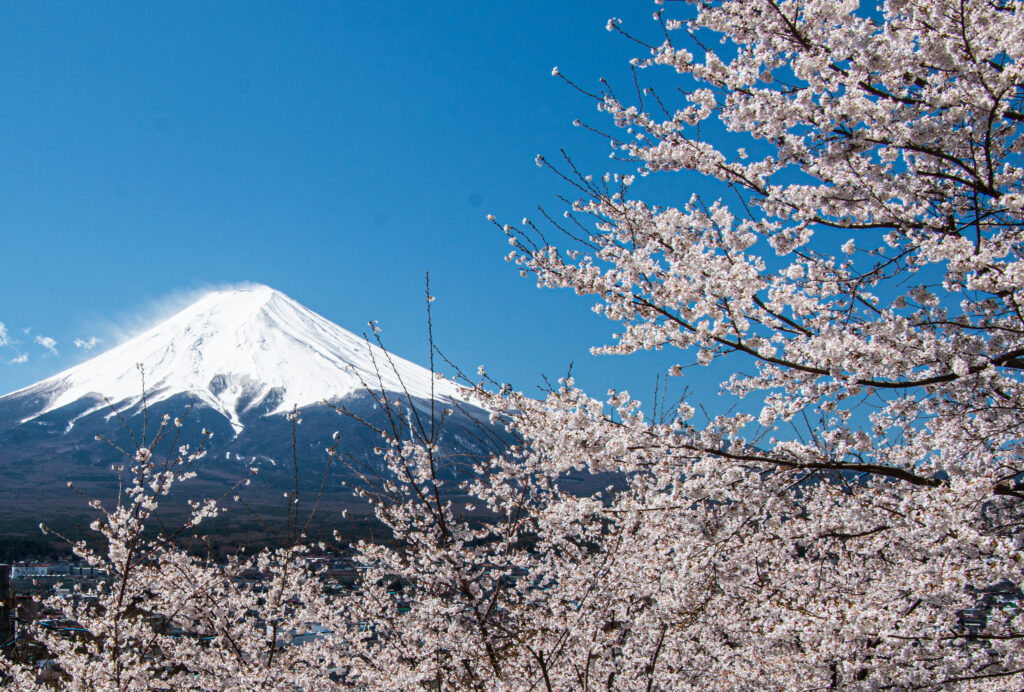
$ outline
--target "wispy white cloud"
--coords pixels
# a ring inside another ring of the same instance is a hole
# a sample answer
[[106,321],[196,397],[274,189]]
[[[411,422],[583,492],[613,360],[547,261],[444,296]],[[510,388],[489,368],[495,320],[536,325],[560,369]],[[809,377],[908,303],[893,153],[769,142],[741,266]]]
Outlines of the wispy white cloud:
[[3,322],[0,322],[0,347],[9,343],[7,329]]
[[29,357],[27,353],[22,353],[22,354],[8,361],[9,364],[19,364],[27,362]]
[[73,342],[76,347],[88,351],[95,347],[101,340],[97,336],[93,336],[86,340],[79,338],[75,338]]
[[30,334],[32,327],[25,327],[20,331],[26,335]]
[[103,344],[119,345],[178,313],[210,292],[257,286],[261,284],[253,282],[233,282],[231,283],[206,284],[187,289],[180,289],[158,297],[140,302],[127,312],[111,315],[108,320],[81,327],[99,335]]
[[57,343],[55,339],[51,337],[40,335],[36,335],[34,341],[54,355],[60,355],[56,347]]

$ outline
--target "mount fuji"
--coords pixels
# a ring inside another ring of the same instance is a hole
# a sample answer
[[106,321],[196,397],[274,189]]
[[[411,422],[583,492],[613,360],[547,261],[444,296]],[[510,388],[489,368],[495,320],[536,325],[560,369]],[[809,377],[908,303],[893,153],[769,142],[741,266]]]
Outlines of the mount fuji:
[[[0,520],[21,516],[37,519],[44,513],[72,516],[85,506],[67,487],[68,481],[89,497],[113,497],[119,481],[110,466],[125,459],[113,446],[127,449],[149,429],[150,436],[164,414],[183,419],[183,442],[197,443],[203,427],[215,433],[187,493],[208,496],[228,488],[254,465],[260,469],[248,501],[253,507],[270,509],[281,504],[281,485],[293,482],[291,422],[286,417],[294,408],[302,412],[296,451],[304,487],[320,487],[327,458],[324,450],[338,431],[344,456],[363,465],[363,473],[384,474],[371,450],[380,444],[380,435],[364,424],[338,414],[321,402],[343,405],[372,425],[387,420],[378,403],[382,392],[405,411],[429,411],[432,399],[455,411],[441,437],[441,449],[454,458],[488,453],[481,429],[488,428],[486,413],[473,406],[458,386],[359,337],[265,285],[211,292],[174,316],[91,360],[0,398]],[[355,472],[338,468],[326,484],[323,506],[330,510],[359,504],[340,483]],[[96,442],[99,435],[113,444]]]

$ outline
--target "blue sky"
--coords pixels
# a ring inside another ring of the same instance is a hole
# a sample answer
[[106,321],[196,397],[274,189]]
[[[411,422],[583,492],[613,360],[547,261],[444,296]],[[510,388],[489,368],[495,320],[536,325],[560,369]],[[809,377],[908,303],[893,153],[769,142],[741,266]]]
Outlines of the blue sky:
[[596,86],[600,77],[631,87],[627,61],[642,49],[603,28],[610,16],[657,41],[653,2],[527,0],[518,2],[333,3],[1,3],[0,13],[0,273],[3,277],[0,312],[7,343],[0,346],[0,392],[12,391],[84,360],[179,306],[205,288],[246,281],[269,284],[354,332],[376,318],[394,352],[422,363],[427,359],[422,278],[429,269],[435,294],[435,333],[441,347],[468,370],[482,363],[497,377],[529,390],[545,374],[558,377],[574,359],[581,382],[598,393],[611,386],[649,392],[666,359],[655,356],[594,359],[586,348],[605,342],[615,326],[589,312],[589,300],[538,289],[503,260],[508,243],[484,215],[511,222],[533,215],[538,204],[557,210],[564,185],[533,163],[537,153],[555,157],[563,146],[591,173],[605,172],[608,144],[571,125],[575,117],[606,125],[590,101],[550,75],[553,65],[583,85]]

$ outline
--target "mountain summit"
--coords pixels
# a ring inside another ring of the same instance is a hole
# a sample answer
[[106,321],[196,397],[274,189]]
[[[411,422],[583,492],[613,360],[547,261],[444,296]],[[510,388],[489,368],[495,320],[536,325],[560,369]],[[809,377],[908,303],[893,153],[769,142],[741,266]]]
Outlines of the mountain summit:
[[41,405],[19,422],[26,422],[79,401],[92,400],[96,405],[77,412],[68,424],[101,409],[109,409],[106,399],[120,409],[140,404],[142,392],[139,365],[145,374],[147,402],[151,405],[183,394],[227,417],[236,433],[242,431],[247,414],[271,415],[329,400],[337,400],[367,387],[405,393],[416,398],[458,398],[457,387],[448,381],[432,378],[429,370],[390,354],[310,310],[280,292],[262,285],[210,292],[179,313],[122,344],[86,362],[0,399],[29,396]]

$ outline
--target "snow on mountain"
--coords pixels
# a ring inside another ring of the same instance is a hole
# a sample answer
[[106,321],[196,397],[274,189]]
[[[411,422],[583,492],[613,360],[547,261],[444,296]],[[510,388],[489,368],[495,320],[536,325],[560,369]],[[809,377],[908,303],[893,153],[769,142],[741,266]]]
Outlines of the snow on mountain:
[[0,398],[32,396],[44,405],[25,421],[87,398],[97,403],[78,418],[105,407],[103,397],[123,408],[141,402],[141,382],[137,363],[144,369],[148,403],[153,403],[184,393],[228,417],[237,434],[243,428],[242,415],[253,410],[269,415],[344,396],[368,386],[424,398],[431,397],[462,399],[458,387],[449,381],[434,379],[427,369],[391,354],[342,328],[270,287],[259,285],[209,293],[178,314],[97,357],[33,385]]

